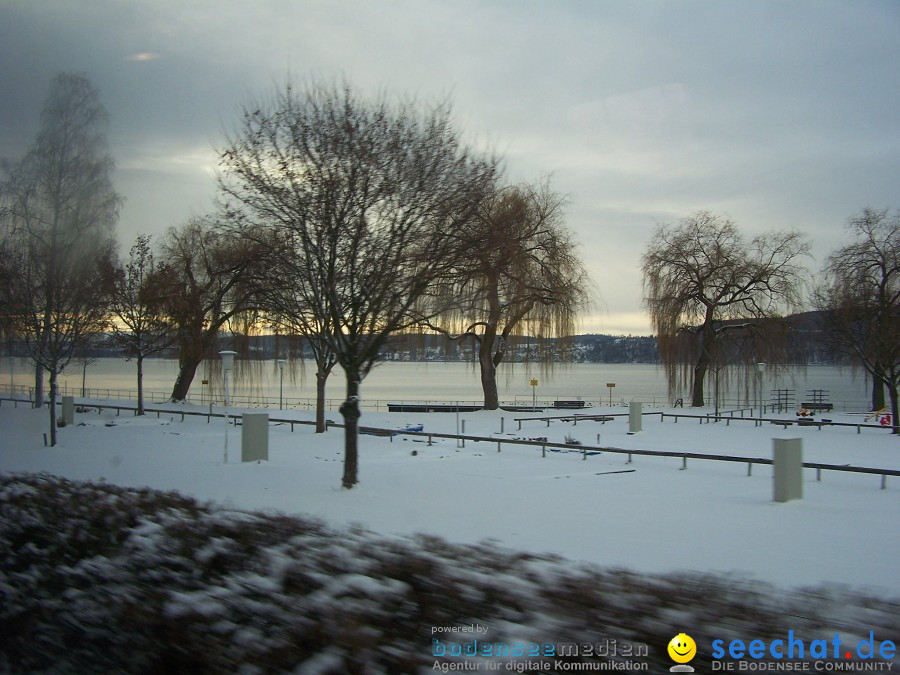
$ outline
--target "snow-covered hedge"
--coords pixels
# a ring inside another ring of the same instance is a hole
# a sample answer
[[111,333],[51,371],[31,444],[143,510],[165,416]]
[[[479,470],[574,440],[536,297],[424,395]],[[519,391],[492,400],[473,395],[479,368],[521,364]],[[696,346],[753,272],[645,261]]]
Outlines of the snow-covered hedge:
[[[898,637],[900,603],[839,589],[783,592],[737,579],[690,575],[657,577],[589,567],[550,556],[520,555],[491,545],[455,546],[434,538],[387,538],[361,530],[333,531],[316,522],[277,514],[244,513],[200,503],[177,494],[71,481],[47,475],[0,476],[0,672],[226,673],[230,672],[371,673],[433,672],[438,664],[524,665],[528,656],[452,656],[476,640],[483,645],[591,645],[595,655],[550,659],[554,664],[612,660],[648,663],[651,673],[669,669],[665,646],[676,633],[689,632],[702,649],[692,664],[701,672],[711,672],[707,647],[714,638],[784,637],[789,629],[808,639],[835,634]],[[622,656],[623,646],[648,645],[647,657]],[[487,633],[454,632],[477,626]]]

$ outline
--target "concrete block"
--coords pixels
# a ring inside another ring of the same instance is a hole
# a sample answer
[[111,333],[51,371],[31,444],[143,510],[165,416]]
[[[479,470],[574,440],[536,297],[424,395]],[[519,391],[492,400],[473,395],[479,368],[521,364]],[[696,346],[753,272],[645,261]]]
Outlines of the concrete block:
[[632,401],[629,405],[629,433],[642,432],[642,403],[638,401]]
[[262,413],[244,413],[242,417],[242,433],[241,462],[249,462],[261,460],[268,460],[268,414]]
[[798,438],[791,439],[773,439],[773,462],[774,502],[786,502],[790,500],[803,498],[802,472],[803,468],[802,445],[802,439]]
[[62,414],[61,419],[65,425],[70,425],[74,424],[74,396],[62,396]]

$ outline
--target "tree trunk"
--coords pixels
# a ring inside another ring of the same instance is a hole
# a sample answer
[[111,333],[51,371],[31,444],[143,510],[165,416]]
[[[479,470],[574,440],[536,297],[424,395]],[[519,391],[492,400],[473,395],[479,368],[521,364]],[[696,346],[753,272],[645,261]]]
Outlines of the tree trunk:
[[44,368],[40,365],[35,365],[35,376],[34,397],[33,408],[40,408],[44,403]]
[[340,412],[344,418],[345,432],[345,450],[344,469],[342,481],[342,488],[351,489],[358,481],[358,441],[359,419],[361,412],[359,406],[359,374],[358,369],[352,368],[347,371],[347,398],[340,408]]
[[871,410],[874,411],[880,410],[886,407],[885,390],[885,382],[884,373],[881,369],[877,369],[872,374],[872,387],[871,391],[872,399],[872,405]]
[[694,369],[694,374],[692,386],[692,407],[702,407],[705,405],[704,394],[704,385],[705,379],[709,366],[710,359],[706,350],[703,350]]
[[[702,329],[700,333],[701,345],[701,350],[699,358],[694,370],[694,377],[692,385],[692,407],[701,407],[705,406],[704,393],[705,378],[713,360],[712,356],[715,352],[716,343],[715,321],[712,317],[712,310],[709,309]],[[715,367],[719,367],[719,363],[715,363]]]
[[721,365],[717,363],[714,369],[714,413],[717,419],[719,415],[720,387],[719,388],[720,381],[720,375]]
[[326,401],[326,384],[329,373],[317,369],[316,378],[316,425],[315,429],[316,433],[322,433],[326,431],[325,411]]
[[50,430],[50,446],[53,447],[57,445],[57,413],[56,409],[57,395],[57,374],[54,369],[50,369],[50,395],[49,408]]
[[180,361],[180,366],[170,399],[172,401],[184,401],[187,397],[191,385],[196,373],[197,368],[203,360],[202,354],[198,356],[193,354],[182,354]]
[[891,422],[893,426],[892,434],[900,434],[900,419],[898,419],[898,392],[898,388],[896,384],[889,382],[887,386],[891,404]]
[[484,409],[489,410],[497,410],[499,406],[499,401],[497,384],[496,379],[496,369],[489,349],[485,349],[482,342],[482,347],[479,352],[480,371],[484,400]]
[[143,384],[143,362],[144,356],[140,353],[137,354],[137,382],[138,404],[137,415],[144,415]]
[[497,339],[496,324],[489,323],[485,328],[484,333],[478,341],[478,355],[480,367],[480,375],[483,392],[484,402],[483,407],[487,410],[497,410],[499,406],[498,392],[496,378],[496,365],[493,357],[494,353],[494,346]]

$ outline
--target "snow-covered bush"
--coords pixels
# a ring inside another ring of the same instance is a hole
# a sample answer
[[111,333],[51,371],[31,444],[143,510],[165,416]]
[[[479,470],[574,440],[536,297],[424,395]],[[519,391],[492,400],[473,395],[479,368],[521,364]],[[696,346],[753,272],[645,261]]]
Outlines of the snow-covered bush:
[[[435,538],[385,538],[361,530],[333,531],[314,521],[277,514],[254,514],[228,510],[169,493],[76,482],[46,475],[0,476],[0,671],[167,673],[403,673],[432,672],[436,663],[460,662],[467,657],[433,654],[433,638],[445,646],[471,641],[553,644],[647,644],[649,671],[669,669],[665,646],[676,633],[689,632],[700,646],[715,638],[783,636],[790,629],[802,634],[898,635],[900,603],[839,590],[782,592],[729,578],[698,576],[657,577],[579,565],[557,557],[516,554],[490,545],[456,546]],[[445,628],[483,626],[486,634],[447,634]],[[563,661],[627,660],[620,655],[582,656]],[[700,654],[691,665],[710,673],[709,654]]]

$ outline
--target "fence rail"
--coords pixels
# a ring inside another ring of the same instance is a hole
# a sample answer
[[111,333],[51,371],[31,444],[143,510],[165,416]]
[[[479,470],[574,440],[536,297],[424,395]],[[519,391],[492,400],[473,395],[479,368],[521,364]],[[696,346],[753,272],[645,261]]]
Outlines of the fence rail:
[[[500,438],[487,436],[390,429],[375,427],[360,427],[360,432],[385,436],[392,439],[394,435],[414,436],[426,439],[429,445],[437,438],[455,440],[465,446],[465,442],[489,443],[496,444],[497,452],[501,452],[502,445],[524,446],[541,449],[542,457],[546,457],[547,450],[564,449],[581,453],[583,461],[592,455],[606,453],[628,455],[627,464],[631,464],[635,456],[682,458],[682,469],[687,469],[688,460],[729,462],[747,465],[747,475],[751,476],[753,465],[772,465],[774,460],[766,458],[665,450],[631,449],[563,442],[559,443],[546,440]],[[900,476],[900,470],[871,467],[804,462],[802,467],[816,470],[817,481],[821,481],[822,471],[871,474],[881,476],[881,489],[886,489],[887,476]],[[206,417],[208,424],[212,418],[234,418],[235,427],[239,422],[239,415],[225,412],[206,411],[145,407],[145,413],[181,415],[181,422],[187,416]],[[116,410],[119,415],[123,410],[137,413],[137,406],[83,402],[77,405],[83,410],[97,409],[99,414],[104,410]],[[269,424],[289,424],[293,433],[295,425],[315,425],[314,421],[269,417]],[[0,396],[0,401],[14,401],[15,405],[28,401]],[[344,428],[343,424],[327,421],[326,428]],[[671,416],[676,416],[666,413],[650,412],[645,414]],[[706,417],[695,415],[691,416],[682,414],[677,417]],[[542,418],[519,418],[523,420],[542,420]]]
[[[316,406],[316,397],[242,394],[235,394],[229,398],[234,406],[248,408],[297,410],[314,410]],[[63,384],[59,386],[59,394],[91,399],[136,401],[137,390],[102,387],[85,387]],[[612,407],[602,393],[595,396],[580,397],[585,403],[587,408],[620,408],[628,406],[628,401],[639,401],[649,407],[675,407],[673,399],[667,396],[638,396],[613,400]],[[479,406],[484,402],[480,399],[368,399],[362,398],[360,404],[364,410],[387,412],[389,404],[402,403],[455,403]],[[220,393],[214,394],[205,387],[194,387],[188,401],[196,405],[224,405],[224,396]],[[833,401],[833,412],[868,412],[868,403],[861,400]],[[748,410],[751,403],[744,399],[724,399],[720,400],[720,415],[727,415],[732,410]],[[22,384],[0,384],[1,391],[34,399],[34,387]],[[147,403],[158,404],[169,402],[171,391],[144,389],[144,398]],[[501,402],[501,406],[532,406],[532,396],[519,394],[512,399]],[[337,411],[343,402],[343,398],[327,398],[325,404],[327,411]],[[553,409],[557,398],[539,398],[535,399],[537,407]],[[768,402],[763,404],[763,414],[777,411],[779,407],[778,403]],[[711,398],[706,401],[710,408],[715,404]]]
[[815,426],[821,431],[823,427],[843,427],[856,428],[857,434],[861,433],[861,429],[866,428],[883,430],[891,432],[896,429],[900,429],[900,425],[876,424],[849,422],[836,422],[829,420],[818,420],[801,418],[791,419],[755,417],[743,417],[723,416],[667,413],[661,412],[652,412],[648,414],[659,414],[661,423],[667,417],[674,418],[676,424],[679,418],[699,419],[699,423],[725,420],[727,427],[732,420],[747,421],[754,421],[758,426],[767,422],[774,425],[779,425],[785,428],[792,425],[803,426]]
[[[659,415],[661,423],[667,418],[673,418],[676,424],[680,418],[695,419],[701,424],[724,421],[728,427],[732,421],[742,421],[753,422],[758,426],[768,423],[786,428],[793,425],[802,426],[816,426],[820,431],[825,427],[841,427],[856,428],[858,435],[863,428],[890,431],[899,428],[898,425],[890,425],[849,422],[835,422],[828,420],[817,420],[800,418],[794,419],[759,417],[753,415],[753,409],[739,409],[732,411],[726,411],[718,415],[710,414],[670,413],[659,411],[641,411],[643,416],[652,416]],[[602,423],[613,420],[618,417],[628,417],[630,413],[607,412],[599,414],[579,414],[514,418],[520,431],[523,422],[544,421],[549,428],[550,421],[571,421],[575,426],[580,421],[598,421]],[[744,411],[749,411],[749,415],[745,416]]]

